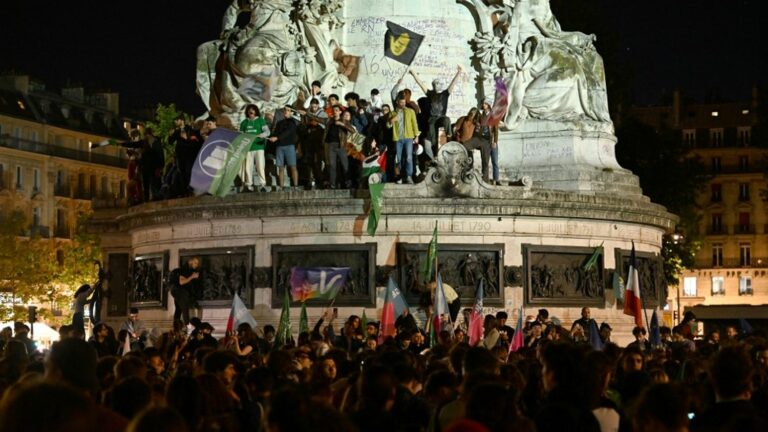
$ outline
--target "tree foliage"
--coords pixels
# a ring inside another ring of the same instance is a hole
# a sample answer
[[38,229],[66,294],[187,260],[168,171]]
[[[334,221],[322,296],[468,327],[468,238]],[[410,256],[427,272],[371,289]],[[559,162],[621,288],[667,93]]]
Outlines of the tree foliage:
[[147,122],[147,126],[153,130],[155,136],[161,140],[165,151],[166,159],[173,154],[174,150],[169,140],[171,133],[175,128],[175,119],[180,115],[184,115],[187,121],[189,116],[179,111],[173,103],[166,105],[158,103],[155,112],[155,117],[153,121]]
[[58,242],[46,238],[22,236],[28,226],[28,220],[23,213],[16,211],[7,211],[0,213],[0,291],[5,296],[3,304],[0,308],[0,320],[23,320],[26,316],[26,308],[12,307],[14,299],[17,304],[40,304],[39,312],[42,317],[52,317],[52,310],[68,310],[71,303],[74,290],[81,284],[94,282],[96,275],[94,263],[101,255],[97,238],[84,232],[82,220],[74,239]]

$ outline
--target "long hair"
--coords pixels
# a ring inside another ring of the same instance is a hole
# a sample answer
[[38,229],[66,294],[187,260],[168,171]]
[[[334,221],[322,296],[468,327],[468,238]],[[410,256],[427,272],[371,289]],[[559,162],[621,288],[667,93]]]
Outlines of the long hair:
[[85,284],[81,286],[80,286],[76,292],[74,293],[74,297],[76,298],[81,294],[87,291],[91,288],[89,284]]
[[256,117],[259,117],[260,115],[260,111],[257,105],[253,104],[248,104],[245,108],[244,113],[246,114],[246,118],[247,116],[248,111],[252,109],[255,111]]

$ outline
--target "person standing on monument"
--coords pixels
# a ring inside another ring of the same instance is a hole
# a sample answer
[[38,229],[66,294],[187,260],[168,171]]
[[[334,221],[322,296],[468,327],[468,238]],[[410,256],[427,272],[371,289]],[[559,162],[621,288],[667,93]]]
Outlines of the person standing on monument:
[[258,136],[252,143],[240,170],[240,176],[243,183],[242,191],[253,191],[256,186],[256,182],[262,189],[266,186],[265,163],[265,138],[270,135],[269,127],[265,119],[260,116],[259,108],[255,104],[251,104],[245,107],[246,118],[240,124],[240,131],[246,133]]
[[[471,159],[473,157],[475,148],[481,151],[481,168],[483,181],[488,181],[488,162],[490,158],[491,143],[490,140],[490,134],[487,127],[483,128],[481,124],[482,118],[479,109],[472,107],[466,116],[459,118],[456,124],[456,139],[465,146]],[[483,129],[488,133],[488,137],[483,136]]]
[[298,173],[296,165],[296,145],[298,141],[298,130],[297,123],[293,116],[294,111],[291,106],[285,105],[282,111],[284,118],[277,123],[273,135],[269,141],[277,144],[276,155],[276,164],[278,171],[278,190],[284,186],[285,176],[285,168],[286,164],[290,170],[291,186],[298,187]]
[[199,297],[199,292],[201,291],[200,270],[200,258],[191,256],[183,267],[173,270],[169,277],[169,281],[171,294],[174,298],[175,307],[174,312],[174,322],[181,321],[186,325],[190,323],[190,315],[189,310],[195,304],[195,299]]
[[321,102],[315,98],[311,98],[308,110],[298,110],[302,117],[302,122],[303,126],[300,130],[301,141],[302,167],[300,177],[306,185],[307,189],[311,189],[322,183],[323,177],[323,166],[324,152],[323,139],[326,128],[328,117],[321,106]]
[[[488,153],[491,163],[493,184],[497,185],[501,185],[499,178],[498,151],[499,127],[498,125],[492,126],[488,124],[488,120],[491,114],[492,108],[492,102],[490,99],[486,99],[483,103],[480,115],[480,134],[481,138],[489,142],[489,149]],[[483,179],[488,179],[488,173],[484,170],[482,174]],[[484,160],[483,165],[487,167],[489,162]]]
[[342,173],[345,177],[347,188],[350,184],[348,177],[348,160],[346,150],[341,146],[346,140],[347,134],[355,131],[351,124],[346,123],[341,119],[342,107],[337,104],[333,106],[332,113],[333,117],[328,123],[325,138],[329,178],[329,187],[336,190],[337,184],[337,163],[341,163]]
[[397,159],[400,165],[400,178],[396,183],[401,184],[405,178],[405,183],[413,184],[413,145],[418,139],[419,131],[416,119],[416,115],[414,111],[406,106],[406,101],[404,93],[397,94],[397,102],[395,111],[389,114],[389,118],[388,127],[392,128],[393,140],[396,146]]
[[462,67],[458,64],[456,72],[449,86],[445,89],[444,82],[440,79],[433,80],[431,90],[420,80],[416,72],[412,70],[409,71],[430,102],[429,130],[428,135],[429,143],[424,143],[425,151],[430,160],[434,159],[432,146],[437,146],[439,134],[439,128],[443,126],[446,136],[451,136],[451,124],[450,120],[447,116],[448,101],[458,81],[459,77],[463,71]]

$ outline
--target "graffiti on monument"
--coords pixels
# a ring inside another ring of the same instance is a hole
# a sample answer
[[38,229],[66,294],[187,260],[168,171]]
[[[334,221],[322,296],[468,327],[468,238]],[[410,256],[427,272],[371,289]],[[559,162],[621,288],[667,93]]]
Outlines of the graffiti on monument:
[[[462,304],[469,305],[474,304],[478,282],[482,279],[484,283],[484,305],[489,306],[503,306],[503,276],[502,265],[504,249],[504,244],[439,244],[437,256],[438,268],[443,282],[449,285],[459,294]],[[399,285],[410,305],[429,304],[429,293],[423,279],[423,265],[426,259],[427,244],[399,243],[398,250]],[[430,281],[435,279],[434,272],[430,275]]]
[[[663,266],[663,258],[659,255],[646,252],[636,252],[636,262],[638,270],[638,274],[639,284],[643,306],[647,308],[654,308],[660,305],[664,305],[668,296],[668,288],[665,280]],[[630,250],[622,250],[616,249],[615,254],[616,270],[626,285],[629,266]]]
[[143,255],[134,257],[132,264],[130,288],[128,294],[128,298],[130,305],[138,308],[147,307],[165,307],[166,299],[164,281],[168,271],[168,252],[163,253]]
[[604,306],[605,290],[603,272],[603,257],[602,252],[593,266],[586,265],[596,249],[584,247],[546,246],[523,244],[523,251],[526,303],[530,305],[573,306]]
[[237,293],[246,305],[251,305],[253,298],[251,286],[251,273],[253,265],[252,248],[218,248],[214,249],[186,250],[179,251],[179,265],[184,266],[191,257],[198,257],[200,261],[198,296],[198,303],[202,306],[228,306],[232,304],[233,293]]
[[[340,289],[334,302],[335,306],[356,306],[375,307],[376,297],[376,243],[364,244],[304,245],[272,245],[272,307],[281,307],[286,290],[290,291],[290,283],[291,271],[292,267],[350,267],[350,274],[344,286]],[[328,305],[330,300],[307,300],[307,306],[319,306]]]

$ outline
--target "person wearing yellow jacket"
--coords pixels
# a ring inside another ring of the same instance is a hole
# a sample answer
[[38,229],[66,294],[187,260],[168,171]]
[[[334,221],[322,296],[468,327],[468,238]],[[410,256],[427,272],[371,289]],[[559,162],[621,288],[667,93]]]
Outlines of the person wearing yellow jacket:
[[406,100],[405,96],[402,92],[397,95],[396,105],[396,109],[390,113],[387,126],[392,129],[393,137],[396,147],[396,154],[397,160],[400,165],[400,177],[397,181],[398,184],[403,183],[413,184],[413,144],[418,141],[419,132],[415,111],[406,106]]

